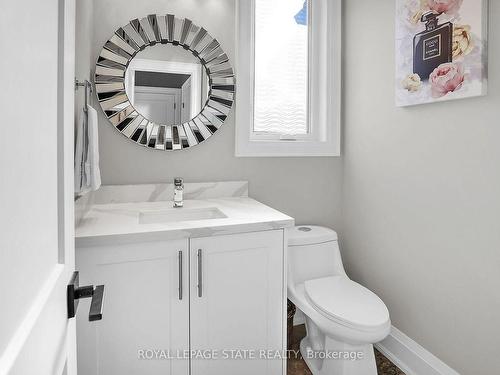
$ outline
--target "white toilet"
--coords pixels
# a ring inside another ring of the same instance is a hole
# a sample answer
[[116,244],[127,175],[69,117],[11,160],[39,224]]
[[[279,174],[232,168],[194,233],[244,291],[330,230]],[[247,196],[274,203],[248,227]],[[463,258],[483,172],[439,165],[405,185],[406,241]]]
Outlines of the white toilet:
[[343,267],[336,232],[327,228],[315,226],[299,226],[288,230],[288,298],[305,314],[307,335],[300,343],[301,354],[314,375],[376,375],[377,371],[373,349],[373,344],[383,339],[389,334],[391,325],[388,311],[382,300],[369,290],[348,278]]

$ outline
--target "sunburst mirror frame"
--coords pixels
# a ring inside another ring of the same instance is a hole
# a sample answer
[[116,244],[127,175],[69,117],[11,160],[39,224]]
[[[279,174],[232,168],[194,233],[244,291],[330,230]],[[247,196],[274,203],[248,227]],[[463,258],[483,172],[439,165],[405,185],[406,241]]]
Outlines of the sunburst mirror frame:
[[[122,134],[137,144],[154,149],[171,151],[185,149],[200,144],[214,134],[224,123],[233,106],[235,91],[235,79],[233,70],[228,57],[219,44],[204,28],[196,26],[192,21],[186,18],[178,18],[171,14],[161,15],[152,14],[140,19],[134,19],[116,31],[103,47],[96,62],[94,82],[96,95],[102,109],[111,124]],[[199,59],[207,74],[209,82],[208,99],[198,115],[189,121],[179,125],[154,123],[137,112],[131,103],[125,89],[125,77],[127,68],[135,55],[147,47],[159,44],[173,44],[188,51]]]

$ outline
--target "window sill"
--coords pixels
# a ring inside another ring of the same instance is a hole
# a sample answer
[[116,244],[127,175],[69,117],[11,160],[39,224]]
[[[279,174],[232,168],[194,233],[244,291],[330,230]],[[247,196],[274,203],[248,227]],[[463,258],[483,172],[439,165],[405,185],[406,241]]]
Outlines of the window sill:
[[235,156],[238,157],[329,157],[340,156],[340,150],[338,145],[331,141],[330,142],[298,141],[283,141],[285,140],[275,141],[270,140],[268,141],[256,141],[238,142],[236,145]]

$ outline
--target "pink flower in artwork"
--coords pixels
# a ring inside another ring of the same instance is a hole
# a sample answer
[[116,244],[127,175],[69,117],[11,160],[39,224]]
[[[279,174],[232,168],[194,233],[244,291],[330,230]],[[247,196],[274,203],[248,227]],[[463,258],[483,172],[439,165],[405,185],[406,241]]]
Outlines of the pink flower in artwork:
[[446,13],[450,15],[456,15],[458,12],[463,2],[463,0],[427,0],[427,4],[430,9],[436,12],[441,13]]
[[429,81],[431,85],[431,93],[434,98],[440,98],[451,92],[457,91],[462,87],[465,77],[463,65],[459,63],[444,63],[437,67],[431,74],[429,78]]

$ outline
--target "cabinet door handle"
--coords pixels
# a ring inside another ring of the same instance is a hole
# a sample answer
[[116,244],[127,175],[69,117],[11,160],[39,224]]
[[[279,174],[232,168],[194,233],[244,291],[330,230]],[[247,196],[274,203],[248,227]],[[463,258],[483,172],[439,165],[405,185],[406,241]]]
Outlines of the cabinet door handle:
[[179,300],[182,300],[183,296],[183,253],[184,252],[180,251],[178,253],[178,259],[179,273],[178,271],[179,277],[178,284]]
[[199,248],[197,254],[197,258],[198,264],[197,262],[198,268],[198,297],[202,298],[202,250],[200,249]]

